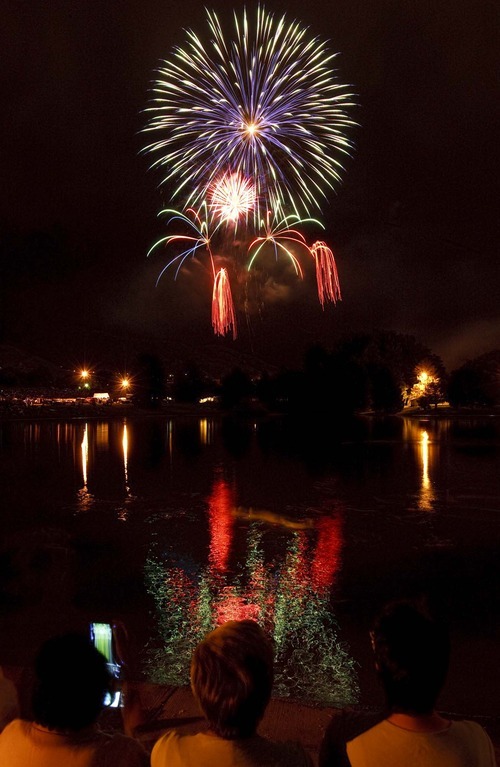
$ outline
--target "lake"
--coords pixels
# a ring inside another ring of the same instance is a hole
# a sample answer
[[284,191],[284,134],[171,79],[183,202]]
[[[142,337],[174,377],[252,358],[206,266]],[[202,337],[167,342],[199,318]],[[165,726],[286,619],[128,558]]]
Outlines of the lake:
[[128,629],[134,673],[156,683],[185,684],[193,645],[216,624],[232,618],[255,617],[273,635],[276,651],[276,694],[323,705],[380,705],[381,699],[371,663],[368,629],[375,610],[389,597],[426,592],[450,622],[453,651],[449,678],[440,706],[449,713],[499,716],[497,663],[500,656],[500,421],[496,418],[359,418],[343,425],[305,424],[278,418],[240,421],[216,416],[132,417],[116,419],[9,421],[0,424],[0,491],[2,544],[0,554],[0,663],[24,665],[47,635],[94,621],[122,620]]

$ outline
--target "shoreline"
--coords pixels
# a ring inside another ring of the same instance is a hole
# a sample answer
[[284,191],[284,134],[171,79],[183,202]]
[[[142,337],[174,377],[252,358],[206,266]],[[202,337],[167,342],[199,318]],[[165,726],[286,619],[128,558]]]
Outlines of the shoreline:
[[[201,418],[208,417],[233,417],[261,419],[274,418],[285,418],[290,414],[279,412],[260,410],[254,413],[250,408],[247,412],[225,410],[212,406],[204,407],[196,403],[171,403],[155,409],[146,409],[131,404],[125,405],[116,403],[110,404],[53,405],[31,405],[19,404],[4,406],[0,402],[0,423],[10,421],[89,420],[111,420],[127,418],[140,418],[192,416]],[[366,411],[353,414],[353,418],[407,418],[425,420],[432,420],[466,418],[493,418],[500,417],[500,408],[467,408],[459,409],[448,407],[440,407],[436,409],[426,410],[419,408],[410,408],[394,413],[383,413],[372,411]]]

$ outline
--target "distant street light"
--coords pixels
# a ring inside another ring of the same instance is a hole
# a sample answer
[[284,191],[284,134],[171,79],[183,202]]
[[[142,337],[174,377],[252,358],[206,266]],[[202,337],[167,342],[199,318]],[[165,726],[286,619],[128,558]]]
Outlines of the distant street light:
[[86,389],[90,389],[90,383],[91,371],[90,371],[85,368],[84,368],[80,371],[79,375],[81,382],[81,386]]

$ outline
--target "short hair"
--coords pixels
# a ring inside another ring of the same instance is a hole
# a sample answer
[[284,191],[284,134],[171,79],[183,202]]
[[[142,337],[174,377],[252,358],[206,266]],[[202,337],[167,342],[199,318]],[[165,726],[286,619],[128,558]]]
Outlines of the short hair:
[[273,682],[273,645],[258,623],[252,620],[228,621],[208,634],[194,651],[191,666],[191,683],[194,695],[212,730],[222,738],[231,739],[250,737],[254,734],[270,700]]
[[110,691],[111,677],[106,664],[106,659],[94,646],[85,634],[72,632],[51,638],[42,645],[35,661],[35,683],[32,700],[33,715],[36,722],[52,730],[62,729],[76,732],[94,723],[102,710],[106,693]]
[[418,714],[430,713],[434,708],[448,671],[450,648],[449,635],[444,623],[433,616],[423,600],[397,600],[389,603],[381,610],[374,623],[371,635],[378,675],[383,685],[388,706],[391,711]]

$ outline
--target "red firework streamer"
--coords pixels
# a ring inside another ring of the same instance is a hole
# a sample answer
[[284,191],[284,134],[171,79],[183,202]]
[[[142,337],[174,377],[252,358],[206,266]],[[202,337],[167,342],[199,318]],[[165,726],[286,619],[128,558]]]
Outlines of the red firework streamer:
[[331,301],[334,303],[341,299],[341,294],[338,274],[334,256],[332,250],[322,241],[316,241],[311,248],[311,253],[315,259],[318,294],[321,305],[324,308],[325,301]]
[[236,319],[227,269],[222,267],[215,276],[214,283],[212,303],[212,324],[216,335],[226,335],[232,327],[233,333],[233,340],[237,338]]

